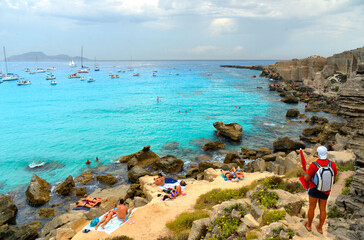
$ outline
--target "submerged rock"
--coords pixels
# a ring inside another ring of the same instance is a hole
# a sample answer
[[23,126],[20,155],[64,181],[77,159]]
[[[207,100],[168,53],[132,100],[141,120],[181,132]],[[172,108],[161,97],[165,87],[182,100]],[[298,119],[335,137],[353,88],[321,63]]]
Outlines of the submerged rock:
[[49,218],[54,216],[54,208],[52,208],[42,207],[38,212],[39,217],[44,218]]
[[289,109],[286,114],[286,118],[293,118],[299,116],[300,113],[298,109],[296,108],[294,109]]
[[146,146],[141,150],[135,153],[125,156],[119,158],[118,160],[122,163],[128,163],[128,166],[130,169],[134,167],[135,166],[145,167],[154,164],[159,158],[159,156],[152,151],[150,149],[150,145]]
[[38,205],[42,205],[46,203],[50,200],[50,184],[45,180],[39,177],[35,174],[34,174],[28,187],[25,193],[28,201],[33,204]]
[[220,135],[231,140],[236,141],[240,141],[242,137],[242,133],[243,129],[242,126],[237,123],[233,123],[225,124],[223,122],[219,121],[217,123],[216,121],[213,125],[217,130],[218,135]]
[[157,170],[157,169],[161,170],[166,173],[177,173],[181,171],[183,167],[184,163],[183,161],[179,159],[172,155],[167,155],[157,160],[154,164],[153,168]]
[[109,174],[105,175],[98,176],[96,177],[99,182],[103,184],[112,185],[116,183],[117,181],[117,179],[113,176]]
[[217,150],[220,149],[225,148],[225,144],[219,141],[211,141],[213,142],[208,142],[203,145],[202,148],[205,151],[213,150]]
[[68,176],[66,180],[58,185],[57,186],[54,191],[60,195],[64,195],[62,196],[69,194],[75,186],[75,185],[72,175]]
[[15,221],[15,217],[18,209],[16,205],[13,202],[10,197],[1,193],[0,194],[0,225],[2,225],[6,223],[14,223]]
[[297,97],[290,95],[292,96],[288,96],[281,100],[283,102],[288,103],[295,104],[299,102],[299,99]]
[[79,182],[83,185],[87,184],[93,181],[94,180],[91,172],[86,172],[84,173],[83,173],[79,176],[75,178],[75,181]]

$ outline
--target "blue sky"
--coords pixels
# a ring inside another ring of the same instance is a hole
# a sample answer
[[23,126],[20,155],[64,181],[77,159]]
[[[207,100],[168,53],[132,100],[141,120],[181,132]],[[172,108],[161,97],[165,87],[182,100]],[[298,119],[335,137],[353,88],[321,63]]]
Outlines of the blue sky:
[[80,47],[84,45],[84,57],[113,60],[148,59],[283,59],[300,58],[315,55],[327,56],[344,51],[364,46],[364,0],[203,0],[0,0],[0,44],[6,46],[8,56],[34,51],[43,51],[46,55],[65,54],[73,56],[80,55]]

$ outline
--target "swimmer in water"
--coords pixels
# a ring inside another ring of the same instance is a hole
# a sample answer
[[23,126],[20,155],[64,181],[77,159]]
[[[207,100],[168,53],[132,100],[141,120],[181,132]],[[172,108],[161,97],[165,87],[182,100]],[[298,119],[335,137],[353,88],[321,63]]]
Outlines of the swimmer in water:
[[238,108],[241,109],[241,107]]
[[99,160],[97,156],[96,159],[97,160],[93,161],[99,163]]
[[185,112],[188,113],[187,109]]
[[88,159],[86,162],[86,166],[87,164],[89,166],[91,163]]
[[178,112],[181,114],[181,111]]
[[190,108],[189,110],[191,112],[192,112]]

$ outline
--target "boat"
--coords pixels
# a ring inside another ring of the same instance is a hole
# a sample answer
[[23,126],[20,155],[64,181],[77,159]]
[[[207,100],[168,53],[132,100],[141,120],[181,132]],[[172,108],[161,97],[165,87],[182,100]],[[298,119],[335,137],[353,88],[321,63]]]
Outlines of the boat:
[[154,72],[158,72],[155,68],[153,71]]
[[110,71],[109,76],[113,76],[113,73],[111,72]]
[[138,73],[133,73],[133,76],[140,76],[140,74]]
[[57,85],[57,82],[53,80],[49,83],[52,85]]
[[83,81],[86,79],[83,77],[81,77],[80,80]]
[[70,67],[72,68],[77,66],[76,65],[74,62],[72,58],[70,58],[69,68]]
[[93,78],[89,77],[87,81],[88,82],[94,82],[96,80]]
[[30,81],[24,80],[26,81],[17,81],[17,85],[20,85],[18,86],[23,85],[30,85],[31,83],[31,81]]
[[83,45],[81,48],[81,67],[82,68],[78,69],[78,73],[88,73],[89,68],[85,66],[83,66]]
[[154,77],[158,76],[154,73],[151,75]]
[[179,75],[179,73],[175,73],[175,75]]
[[128,71],[134,71],[134,69],[132,68],[128,68]]
[[47,68],[47,70],[48,72],[52,70],[56,70],[56,68],[54,67],[50,68]]
[[118,70],[119,73],[125,73],[125,71],[123,70]]
[[74,74],[68,76],[68,78],[80,78],[80,75],[78,73],[74,73]]
[[46,71],[42,68],[38,68],[33,72],[36,73],[43,73]]
[[29,74],[35,74],[35,72],[29,72]]
[[46,80],[53,80],[57,78],[54,76],[54,75],[50,74],[46,76]]
[[112,75],[109,77],[114,78],[120,78],[120,76],[118,75]]
[[210,73],[207,73],[207,76],[212,76],[214,74]]
[[100,69],[98,65],[97,63],[96,65],[96,56],[95,59],[95,66],[94,71],[100,71]]
[[4,55],[4,59],[6,70],[6,74],[3,74],[2,77],[2,81],[7,81],[18,80],[19,78],[19,76],[15,74],[11,73],[8,72],[7,62],[6,55],[5,47],[3,47]]
[[26,72],[30,72],[30,69],[29,68],[25,68],[24,71]]

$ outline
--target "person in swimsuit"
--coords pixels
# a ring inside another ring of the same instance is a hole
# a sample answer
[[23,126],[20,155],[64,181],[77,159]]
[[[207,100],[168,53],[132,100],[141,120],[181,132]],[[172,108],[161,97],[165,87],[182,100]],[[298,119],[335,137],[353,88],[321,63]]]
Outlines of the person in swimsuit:
[[89,162],[89,158],[86,162],[86,165],[89,166],[90,166],[91,162],[90,160]]
[[163,186],[165,184],[165,180],[164,176],[160,173],[159,173],[157,178],[154,178],[155,181],[151,184],[154,184],[158,186]]
[[77,201],[75,207],[84,207],[93,208],[94,206],[94,205],[87,201]]
[[135,207],[133,207],[129,209],[124,204],[124,200],[122,199],[121,198],[117,206],[116,211],[116,212],[118,219],[123,221],[130,216],[131,213],[134,208]]
[[243,180],[244,178],[244,173],[242,171],[239,166],[238,166],[236,170],[234,172],[235,175],[238,179]]
[[110,220],[116,216],[116,211],[113,209],[109,211],[101,220],[102,221],[99,221],[95,227],[95,230],[97,230],[98,226],[102,225],[100,226],[104,229],[105,229],[104,227]]

